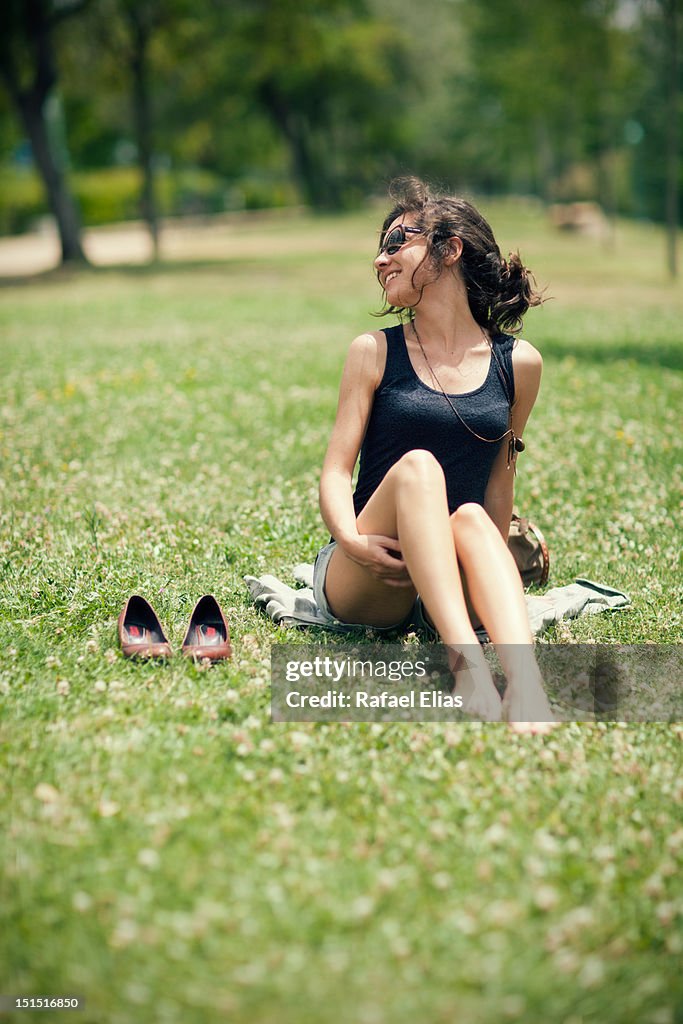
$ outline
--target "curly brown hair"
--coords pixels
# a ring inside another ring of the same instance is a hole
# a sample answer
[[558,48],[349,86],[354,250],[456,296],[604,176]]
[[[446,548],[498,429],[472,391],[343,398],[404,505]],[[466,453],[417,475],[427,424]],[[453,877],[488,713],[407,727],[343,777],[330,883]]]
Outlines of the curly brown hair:
[[[523,316],[530,307],[539,305],[543,300],[532,274],[523,264],[518,252],[510,254],[507,260],[502,256],[490,225],[472,204],[459,197],[433,193],[427,184],[415,177],[404,177],[393,180],[388,194],[394,205],[384,220],[381,231],[380,245],[392,221],[404,214],[410,213],[427,238],[427,253],[425,258],[439,276],[443,269],[445,259],[450,251],[449,241],[454,235],[461,239],[463,247],[459,263],[473,317],[484,328],[496,333],[506,331],[517,334],[521,329]],[[412,309],[385,304],[379,315],[396,314],[403,318],[412,316]]]

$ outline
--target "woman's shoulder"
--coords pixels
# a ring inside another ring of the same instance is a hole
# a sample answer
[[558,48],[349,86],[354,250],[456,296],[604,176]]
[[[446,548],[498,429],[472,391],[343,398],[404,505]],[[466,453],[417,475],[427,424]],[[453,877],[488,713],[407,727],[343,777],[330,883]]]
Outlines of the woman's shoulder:
[[543,362],[541,354],[536,347],[526,340],[521,338],[514,338],[512,344],[512,359],[515,370],[540,371],[542,368]]
[[376,389],[382,379],[386,363],[387,347],[387,339],[384,331],[368,331],[357,336],[351,343],[347,357],[347,367],[363,378],[370,378],[373,383],[373,388]]
[[386,349],[386,337],[383,331],[369,331],[360,334],[353,339],[350,346],[349,352],[355,355],[364,355],[373,354],[380,350],[384,346]]
[[543,365],[541,354],[532,344],[522,338],[514,340],[512,351],[512,362],[515,385],[514,390],[514,400],[515,404],[521,400],[524,404],[529,403],[529,409],[533,404],[539,391]]

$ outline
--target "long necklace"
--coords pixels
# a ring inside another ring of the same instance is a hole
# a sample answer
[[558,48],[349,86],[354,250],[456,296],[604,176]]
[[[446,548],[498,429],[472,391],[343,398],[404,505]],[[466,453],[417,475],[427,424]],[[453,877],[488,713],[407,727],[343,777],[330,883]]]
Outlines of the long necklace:
[[524,450],[525,445],[522,439],[516,436],[512,427],[512,411],[509,390],[492,343],[482,328],[482,337],[491,350],[491,357],[495,362],[508,402],[508,429],[497,438],[486,438],[478,434],[463,418],[440,382],[428,358],[413,319],[411,325],[421,351],[423,358],[438,391],[443,395],[452,411],[459,421],[471,435],[483,442],[496,444],[508,436],[507,468],[514,464],[515,454]]

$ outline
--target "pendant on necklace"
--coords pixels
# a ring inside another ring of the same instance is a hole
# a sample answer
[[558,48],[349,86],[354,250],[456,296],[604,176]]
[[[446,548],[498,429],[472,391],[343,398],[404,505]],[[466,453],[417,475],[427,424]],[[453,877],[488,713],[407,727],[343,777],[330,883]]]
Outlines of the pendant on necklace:
[[516,454],[525,451],[525,444],[523,440],[515,435],[511,427],[510,430],[510,435],[508,443],[507,460],[507,468],[509,469],[512,464],[516,476]]

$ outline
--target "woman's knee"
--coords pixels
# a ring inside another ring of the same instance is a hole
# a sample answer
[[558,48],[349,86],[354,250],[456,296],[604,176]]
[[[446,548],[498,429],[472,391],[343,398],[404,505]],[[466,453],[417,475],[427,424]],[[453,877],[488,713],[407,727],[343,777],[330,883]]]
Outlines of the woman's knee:
[[445,479],[443,470],[437,459],[430,451],[423,449],[413,449],[404,454],[393,467],[392,471],[399,482],[417,485],[422,488],[431,484],[435,484],[440,487],[445,485]]
[[496,528],[485,509],[479,503],[469,502],[460,506],[451,517],[451,523],[454,536],[457,540],[480,539],[493,531],[497,532]]

